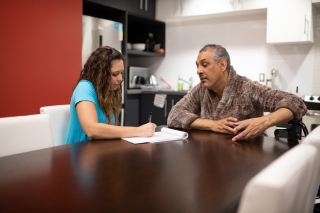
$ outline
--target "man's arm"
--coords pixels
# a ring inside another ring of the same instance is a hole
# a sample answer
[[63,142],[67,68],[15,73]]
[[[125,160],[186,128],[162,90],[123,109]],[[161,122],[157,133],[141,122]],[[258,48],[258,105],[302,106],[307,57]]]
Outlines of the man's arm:
[[168,117],[167,124],[169,127],[178,128],[188,129],[191,123],[198,118],[199,118],[198,114],[200,113],[201,103],[201,98],[203,95],[203,91],[200,84],[198,84],[188,92],[188,94],[183,97],[175,106],[173,106],[170,112]]
[[273,112],[268,115],[262,117],[249,119],[238,122],[234,124],[234,133],[237,134],[240,130],[244,130],[232,139],[234,141],[250,139],[262,134],[267,128],[290,121],[294,118],[299,119],[306,114],[307,110],[306,106],[300,98],[293,94],[279,90],[274,90],[264,85],[262,85],[257,82],[247,83],[249,84],[244,87],[249,89],[247,92],[250,92],[252,100],[252,104],[254,104],[256,108],[265,112]]
[[233,130],[236,135],[238,131],[243,129],[243,132],[240,133],[231,139],[234,141],[236,141],[247,140],[253,138],[260,135],[268,128],[272,126],[273,126],[287,122],[293,119],[294,117],[293,113],[288,109],[284,108],[281,108],[276,111],[265,116],[257,118],[249,119],[235,123],[234,124],[235,128]]
[[192,124],[191,122],[190,128],[194,129],[205,130],[222,133],[231,134],[235,134],[234,131],[233,126],[234,128],[234,122],[238,121],[237,120],[236,118],[231,117],[223,119],[217,121],[206,119],[197,118]]

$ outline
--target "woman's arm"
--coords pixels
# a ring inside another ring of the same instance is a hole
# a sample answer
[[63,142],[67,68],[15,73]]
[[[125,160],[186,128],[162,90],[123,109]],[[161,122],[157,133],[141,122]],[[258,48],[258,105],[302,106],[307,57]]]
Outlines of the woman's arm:
[[98,123],[96,108],[94,103],[89,101],[82,101],[76,104],[76,108],[79,120],[82,127],[87,136],[94,139],[112,139],[116,138],[137,137],[149,137],[153,136],[154,130],[155,132],[156,125],[152,123],[148,123],[139,127],[128,127],[116,126],[102,123]]

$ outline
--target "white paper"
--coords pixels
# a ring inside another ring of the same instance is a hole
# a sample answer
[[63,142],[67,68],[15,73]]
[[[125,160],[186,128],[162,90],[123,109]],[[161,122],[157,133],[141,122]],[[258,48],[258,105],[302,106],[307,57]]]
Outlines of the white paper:
[[166,141],[171,141],[175,140],[184,139],[188,138],[188,133],[181,131],[171,129],[164,127],[161,130],[161,132],[155,132],[153,136],[151,137],[138,137],[126,138],[122,138],[122,139],[132,143],[134,144],[145,143],[152,143]]
[[160,108],[163,108],[164,107],[164,103],[166,99],[167,94],[166,96],[166,94],[156,94],[154,100],[154,106],[156,106]]

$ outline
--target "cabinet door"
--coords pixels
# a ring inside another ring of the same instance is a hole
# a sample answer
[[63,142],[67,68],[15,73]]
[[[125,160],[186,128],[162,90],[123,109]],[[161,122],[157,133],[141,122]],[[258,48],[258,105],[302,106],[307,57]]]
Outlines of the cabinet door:
[[140,114],[140,125],[142,125],[148,122],[149,113],[152,112],[152,123],[154,123],[157,125],[167,125],[167,114],[164,113],[168,113],[167,109],[167,105],[166,102],[164,108],[160,108],[153,105],[155,95],[153,94],[143,94],[141,95]]
[[99,4],[106,6],[107,6],[123,10],[126,10],[126,0],[116,0],[118,1],[110,0],[83,0],[86,1],[93,2]]
[[132,13],[144,16],[155,19],[155,0],[127,0],[127,4],[126,6],[128,11]]
[[207,13],[206,5],[205,5],[207,0],[182,0],[181,5],[181,16],[189,16],[202,15]]
[[140,122],[139,123],[140,116],[139,111],[140,113],[140,95],[127,95],[127,99],[125,104],[124,123],[125,126],[135,126],[135,127],[139,126]]
[[156,19],[165,19],[177,17],[181,16],[181,0],[157,0],[156,3]]
[[268,6],[267,17],[267,43],[313,43],[313,35],[312,12],[312,5],[311,0],[269,0]]
[[168,111],[167,116],[167,118],[173,106],[183,98],[183,95],[168,95],[167,98],[167,107]]
[[206,13],[209,14],[214,14],[219,13],[230,12],[235,10],[235,5],[238,0],[206,0],[206,6],[205,6],[207,9]]
[[268,7],[268,0],[235,0],[236,2],[235,6],[236,10],[246,10],[259,9],[263,9]]

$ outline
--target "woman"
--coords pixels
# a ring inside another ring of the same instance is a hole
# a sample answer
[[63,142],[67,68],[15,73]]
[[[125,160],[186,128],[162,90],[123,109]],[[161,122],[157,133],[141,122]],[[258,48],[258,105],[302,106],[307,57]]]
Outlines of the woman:
[[124,58],[122,54],[113,48],[111,48],[106,46],[97,48],[90,56],[81,72],[72,96],[70,104],[70,119],[66,144],[93,139],[107,139],[131,137],[149,137],[153,135],[156,125],[152,123],[148,123],[139,127],[126,127],[116,126],[122,105],[122,89],[121,82],[123,81],[124,69]]

